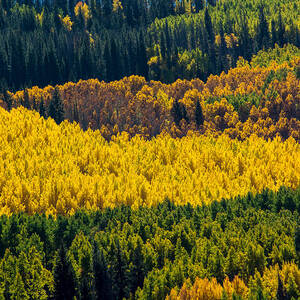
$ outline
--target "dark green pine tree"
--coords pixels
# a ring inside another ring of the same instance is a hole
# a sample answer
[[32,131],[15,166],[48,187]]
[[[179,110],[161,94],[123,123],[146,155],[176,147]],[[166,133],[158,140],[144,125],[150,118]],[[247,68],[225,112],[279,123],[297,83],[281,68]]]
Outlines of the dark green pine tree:
[[253,52],[252,40],[249,32],[248,21],[245,15],[243,14],[242,14],[240,23],[240,27],[241,29],[239,41],[240,55],[246,59],[247,60],[249,60],[250,59]]
[[277,41],[277,36],[276,25],[274,20],[272,20],[271,23],[271,46],[274,47],[274,46]]
[[276,298],[280,300],[284,300],[287,299],[286,293],[284,289],[283,283],[280,277],[279,272],[278,273],[278,286],[276,296]]
[[134,293],[137,289],[138,287],[142,287],[145,275],[144,260],[143,254],[142,251],[142,240],[140,237],[137,239],[137,243],[135,248],[133,252],[133,256],[132,260],[133,266],[131,273],[132,289],[130,290]]
[[186,120],[186,122],[189,122],[189,120],[186,109],[184,104],[178,102],[178,100],[175,100],[173,103],[172,109],[171,110],[171,114],[176,125],[179,126],[182,119]]
[[281,11],[279,12],[278,23],[277,40],[277,42],[281,48],[285,43],[286,42],[285,40],[285,27],[283,23],[282,18]]
[[24,91],[23,102],[23,106],[28,109],[32,109],[31,108],[29,97],[28,89],[26,88]]
[[53,119],[57,122],[55,123],[60,124],[64,119],[64,107],[63,102],[60,96],[59,89],[57,86],[54,91],[53,95],[48,108],[48,117],[54,118]]
[[204,19],[205,23],[205,27],[208,35],[208,39],[211,45],[212,44],[213,44],[215,40],[215,39],[211,17],[210,17],[208,9],[206,7],[205,11],[205,15]]
[[53,273],[54,275],[54,284],[55,286],[54,299],[64,299],[69,300],[67,299],[73,300],[76,295],[76,281],[74,271],[72,266],[67,257],[66,252],[64,245],[62,245],[59,250],[57,256]]
[[176,125],[179,126],[179,124],[182,119],[182,114],[180,105],[177,99],[175,101],[174,99],[173,105],[171,110],[171,114]]
[[5,91],[3,94],[4,96],[4,101],[6,104],[8,112],[9,111],[11,110],[13,102],[12,103],[12,98],[8,92],[9,91]]
[[198,99],[196,103],[195,114],[195,118],[196,124],[198,127],[202,125],[203,125],[204,121],[204,118],[202,108]]
[[96,293],[96,299],[101,300],[101,299],[105,299],[109,300],[113,299],[112,284],[109,274],[103,251],[99,249],[96,243],[94,244],[93,261],[93,265],[94,281]]
[[113,76],[111,70],[112,70],[111,61],[111,56],[109,46],[109,41],[107,40],[105,45],[103,57],[105,62],[105,66],[106,72],[105,80],[109,82],[110,81],[111,81]]
[[39,110],[40,116],[46,118],[46,113],[44,101],[43,97],[42,96],[39,106]]
[[228,70],[227,53],[227,47],[224,34],[223,27],[221,23],[220,26],[220,44],[218,48],[218,72],[226,71]]
[[189,120],[185,105],[182,103],[180,103],[180,106],[182,118],[183,119],[187,122],[189,122]]
[[148,71],[147,56],[145,42],[143,32],[141,31],[139,36],[139,40],[138,57],[138,64],[139,75],[144,76],[147,80],[148,78]]
[[111,80],[117,80],[121,78],[122,77],[122,73],[121,69],[119,52],[119,48],[116,43],[115,39],[112,39],[111,42],[111,65],[110,65],[112,76]]
[[265,7],[261,6],[259,12],[259,21],[257,33],[257,44],[259,49],[266,49],[269,47],[270,41],[270,35],[268,27],[268,23],[265,16],[264,12],[264,8]]
[[165,59],[167,51],[166,46],[166,44],[164,32],[161,32],[160,39],[160,45],[161,55],[163,59]]
[[116,299],[121,299],[129,297],[129,292],[131,289],[130,285],[128,284],[127,261],[125,256],[124,251],[121,247],[118,237],[115,237],[111,247],[112,258],[111,259],[111,269],[112,282],[114,297]]

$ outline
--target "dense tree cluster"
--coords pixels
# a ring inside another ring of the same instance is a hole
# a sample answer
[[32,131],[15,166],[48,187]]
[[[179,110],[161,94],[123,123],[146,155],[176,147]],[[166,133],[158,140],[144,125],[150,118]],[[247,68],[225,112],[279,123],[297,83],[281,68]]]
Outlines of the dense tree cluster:
[[179,78],[191,79],[196,77],[204,80],[211,74],[217,74],[234,67],[239,56],[249,60],[254,53],[261,49],[268,49],[277,43],[281,46],[289,42],[299,47],[300,43],[299,26],[296,21],[298,17],[294,9],[299,10],[297,1],[286,2],[283,6],[276,1],[240,1],[230,0],[228,1],[219,1],[216,7],[211,6],[197,14],[186,14],[179,16],[171,16],[164,19],[156,19],[147,30],[151,41],[149,48],[149,75],[151,79],[160,80],[164,82],[172,82]]
[[[260,293],[265,298],[254,299],[284,299],[276,296],[282,293],[289,299],[297,299],[300,294],[299,269],[300,255],[296,244],[296,229],[300,211],[300,190],[281,188],[277,193],[267,190],[253,197],[251,193],[244,197],[214,202],[208,206],[175,206],[168,200],[154,208],[141,208],[134,210],[124,206],[113,209],[89,212],[78,212],[70,217],[59,216],[55,219],[51,216],[18,214],[0,217],[0,297],[20,299],[71,299],[75,296],[79,299],[163,299],[170,293],[169,299],[176,299],[176,291],[170,289],[182,287],[180,299],[192,299],[187,295],[204,295],[203,299],[220,299],[221,284],[229,299],[233,294],[248,299]],[[190,285],[186,282],[186,278],[190,279]],[[194,290],[188,291],[191,284]]]
[[47,0],[0,0],[0,299],[75,299],[238,300],[300,299],[300,55],[299,0],[280,1],[276,0]]
[[282,45],[289,42],[299,47],[299,29],[297,25],[297,11],[299,4],[296,0],[279,2],[274,0],[252,1],[248,0],[215,1],[187,0],[183,1],[175,0],[121,0],[94,0],[79,2],[73,0],[65,1],[28,1],[2,0],[0,6],[0,90],[16,90],[35,85],[41,86],[52,85],[83,79],[96,78],[101,80],[110,81],[134,74],[165,82],[171,82],[179,78],[191,79],[196,77],[205,80],[211,73],[215,74],[234,66],[239,55],[248,59],[260,49],[272,47],[276,43]]
[[[70,83],[54,88],[50,86],[42,89],[36,87],[13,94],[7,92],[3,96],[2,106],[8,109],[22,105],[27,108],[38,110],[43,117],[50,116],[60,122],[64,117],[70,121],[78,122],[85,131],[88,127],[94,130],[100,129],[102,135],[107,139],[125,130],[131,137],[138,134],[148,139],[156,136],[161,133],[168,133],[175,137],[182,137],[191,132],[203,134],[214,134],[218,135],[224,132],[233,138],[243,140],[253,134],[266,138],[273,138],[277,136],[286,139],[291,136],[300,141],[300,105],[299,48],[290,45],[283,48],[276,46],[273,50],[259,52],[250,63],[240,58],[238,67],[218,76],[211,75],[205,83],[198,79],[189,81],[180,79],[172,84],[164,84],[158,81],[147,82],[144,78],[136,76],[126,77],[119,81],[108,83],[91,80]],[[58,113],[52,106],[59,106]]]
[[256,193],[268,188],[277,191],[281,185],[297,189],[300,182],[300,144],[292,138],[282,141],[279,137],[268,141],[255,135],[241,142],[224,134],[216,138],[210,135],[202,136],[191,134],[181,139],[173,138],[166,133],[147,141],[138,135],[131,139],[127,133],[115,136],[109,143],[102,137],[100,131],[83,130],[76,124],[71,124],[66,121],[58,125],[50,118],[46,120],[37,113],[22,108],[14,109],[8,112],[0,107],[0,215],[23,211],[30,213],[62,214],[66,215],[75,213],[79,209],[97,209],[107,207],[114,207],[123,204],[136,208],[140,206],[153,206],[169,198],[177,204],[208,204],[213,201],[246,194],[250,191]]

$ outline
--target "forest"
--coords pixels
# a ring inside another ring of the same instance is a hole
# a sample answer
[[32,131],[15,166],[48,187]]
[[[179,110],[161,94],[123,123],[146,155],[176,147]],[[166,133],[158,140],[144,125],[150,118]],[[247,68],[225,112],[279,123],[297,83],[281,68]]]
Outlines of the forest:
[[300,45],[299,0],[4,0],[0,0],[0,299],[133,300],[300,300]]
[[55,217],[35,214],[31,215],[21,213],[8,217],[4,214],[0,218],[1,243],[0,248],[0,296],[4,299],[75,299],[130,299],[197,299],[219,299],[298,299],[300,295],[299,245],[300,239],[299,215],[300,211],[300,191],[282,187],[276,193],[266,189],[261,193],[254,196],[251,192],[244,197],[212,202],[210,205],[193,206],[189,204],[177,206],[167,199],[154,208],[140,207],[135,210],[127,206],[95,211],[78,211],[70,217],[61,216]]
[[106,81],[119,80],[125,76],[140,75],[148,79],[170,83],[179,78],[184,79],[200,78],[205,81],[210,74],[217,75],[234,67],[240,55],[248,60],[260,50],[288,43],[300,47],[299,16],[299,0],[280,1],[276,0],[247,1],[235,0],[218,1],[192,0],[90,0],[77,2],[73,0],[0,0],[0,90],[16,91],[28,87],[37,86],[41,87],[92,78]]

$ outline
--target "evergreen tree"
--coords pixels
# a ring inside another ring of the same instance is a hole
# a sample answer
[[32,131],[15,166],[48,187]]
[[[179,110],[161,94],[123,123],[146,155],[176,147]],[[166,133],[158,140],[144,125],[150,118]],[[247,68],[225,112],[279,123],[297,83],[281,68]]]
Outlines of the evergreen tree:
[[6,91],[2,94],[4,94],[4,102],[6,103],[8,111],[10,111],[12,108],[12,104],[13,104],[11,95],[7,92],[9,91]]
[[274,20],[272,20],[271,23],[271,37],[272,41],[271,46],[274,47],[274,46],[277,41],[277,36],[276,25]]
[[208,39],[210,43],[210,44],[214,43],[215,39],[213,28],[213,27],[210,15],[208,10],[206,7],[205,11],[205,15],[204,19],[205,21],[205,25],[206,31],[208,35]]
[[176,125],[179,126],[180,122],[183,119],[187,121],[185,122],[189,122],[189,120],[185,106],[183,103],[179,103],[178,100],[175,100],[173,103],[172,109],[171,110],[171,114]]
[[278,274],[278,286],[276,296],[276,298],[280,300],[284,300],[287,299],[283,284],[283,283],[279,274],[279,271]]
[[115,39],[111,39],[111,66],[110,64],[111,72],[111,76],[112,74],[111,80],[116,80],[121,78],[122,77],[122,73],[120,61],[119,52]]
[[128,278],[127,263],[126,258],[123,251],[125,251],[120,247],[119,237],[115,236],[113,242],[112,241],[111,251],[112,255],[111,262],[111,273],[113,285],[114,298],[117,299],[122,299],[128,297],[129,297],[129,292],[131,288],[132,287],[128,284]]
[[136,291],[137,287],[142,287],[145,275],[144,264],[144,260],[142,250],[142,241],[140,237],[137,239],[137,243],[133,251],[133,256],[132,260],[133,264],[131,280],[132,280],[132,292]]
[[107,267],[104,256],[103,251],[99,249],[96,243],[94,244],[93,263],[93,269],[95,286],[96,294],[96,299],[100,300],[101,299],[106,299],[108,300],[113,299],[112,284]]
[[240,55],[246,59],[246,60],[250,60],[251,56],[253,52],[252,40],[249,32],[248,21],[245,15],[243,14],[242,14],[240,22],[242,22],[240,24],[241,30],[239,40],[240,38],[240,43],[239,41],[240,47]]
[[46,118],[46,112],[44,102],[43,96],[40,101],[39,108],[39,110],[40,116]]
[[259,15],[259,21],[257,35],[257,41],[259,49],[265,49],[269,47],[270,41],[270,35],[268,25],[264,12],[264,7],[262,6],[260,6]]
[[31,107],[29,97],[28,90],[27,87],[24,91],[23,102],[23,106],[28,109],[32,108]]
[[195,118],[196,124],[198,127],[202,125],[203,125],[204,121],[204,118],[202,108],[198,99],[197,99],[195,111]]
[[64,108],[63,103],[60,96],[59,89],[57,86],[54,91],[53,95],[48,108],[48,117],[54,118],[53,119],[57,122],[55,123],[60,124],[64,119]]
[[74,271],[72,266],[67,257],[66,252],[64,245],[62,245],[59,250],[57,256],[53,273],[54,275],[55,286],[54,299],[64,299],[68,300],[68,299],[72,300],[76,294],[76,281]]
[[180,103],[181,114],[182,118],[183,119],[187,122],[189,122],[189,120],[185,105],[182,103]]
[[148,71],[147,56],[145,42],[143,33],[141,30],[139,37],[138,57],[138,72],[139,74],[147,79],[148,77]]
[[180,105],[177,99],[175,99],[173,103],[173,105],[171,111],[172,116],[174,121],[177,126],[179,126],[179,124],[182,118],[182,114]]
[[113,74],[112,76],[111,56],[110,52],[109,43],[110,42],[106,41],[103,58],[104,58],[106,69],[106,78],[105,78],[108,82],[112,80]]
[[278,45],[282,47],[285,43],[285,27],[283,23],[282,18],[281,12],[280,10],[278,20],[278,24],[277,39]]
[[228,70],[227,55],[227,47],[224,34],[223,27],[224,26],[220,25],[220,42],[218,54],[218,62],[219,60],[218,72],[226,71]]

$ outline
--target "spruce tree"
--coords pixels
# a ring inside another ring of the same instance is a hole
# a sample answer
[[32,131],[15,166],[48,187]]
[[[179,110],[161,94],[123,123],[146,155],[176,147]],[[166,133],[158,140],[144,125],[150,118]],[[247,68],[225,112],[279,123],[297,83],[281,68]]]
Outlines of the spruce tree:
[[111,259],[111,273],[113,286],[114,298],[117,299],[121,299],[129,297],[129,292],[131,288],[128,282],[127,262],[126,257],[124,251],[121,247],[120,242],[118,237],[115,237],[111,247],[112,258]]
[[39,110],[40,116],[46,118],[46,112],[44,102],[44,100],[42,96],[39,106]]
[[12,103],[12,98],[8,92],[9,91],[6,91],[2,94],[4,94],[4,101],[6,104],[8,112],[9,111],[11,110],[13,102]]
[[171,110],[171,114],[176,125],[179,126],[179,124],[182,118],[182,115],[180,105],[177,99],[175,101],[174,99],[173,105]]
[[213,27],[210,15],[209,16],[209,12],[207,8],[205,10],[205,18],[204,16],[205,23],[205,27],[208,35],[208,39],[211,44],[214,43],[215,39],[214,34]]
[[26,88],[24,91],[23,102],[23,106],[28,109],[32,108],[31,107],[29,97],[28,89]]
[[278,23],[277,39],[278,45],[282,47],[285,43],[285,27],[283,23],[282,18],[281,11],[279,12]]
[[113,299],[112,294],[112,284],[107,267],[107,266],[104,255],[102,250],[99,249],[96,243],[94,244],[93,261],[93,265],[94,281],[96,293],[96,299],[100,300],[101,299],[106,299],[108,300]]
[[195,114],[195,118],[196,124],[198,127],[202,125],[203,125],[204,121],[204,118],[202,108],[198,99],[196,103]]
[[121,78],[122,76],[120,61],[119,52],[119,46],[117,46],[115,39],[112,39],[111,42],[111,65],[110,65],[112,77],[111,80],[117,80]]
[[111,60],[111,55],[109,46],[109,42],[107,41],[106,40],[104,51],[103,58],[105,62],[105,66],[106,72],[105,80],[109,82],[110,81],[112,80],[112,74],[111,69],[112,71]]
[[53,273],[54,275],[54,284],[55,286],[54,299],[64,299],[69,300],[73,299],[76,294],[76,281],[74,271],[72,266],[67,257],[66,252],[64,245],[62,245],[59,250],[57,256]]
[[287,299],[283,284],[283,283],[280,277],[279,272],[278,273],[278,286],[276,296],[277,299],[282,300]]
[[48,116],[52,118],[56,121],[57,124],[60,124],[64,119],[64,108],[62,100],[60,96],[59,89],[57,86],[54,91],[53,95],[48,108]]
[[268,23],[265,16],[264,11],[264,7],[262,6],[260,7],[259,16],[259,22],[257,34],[257,41],[259,49],[265,49],[269,47],[270,39],[270,35],[268,27]]
[[277,36],[276,25],[274,20],[272,20],[271,23],[271,38],[272,42],[271,45],[273,48],[277,40]]
[[221,23],[220,26],[220,44],[218,48],[219,52],[218,50],[218,72],[226,71],[228,70],[227,55],[227,47],[224,34],[223,27]]
[[142,240],[140,237],[137,239],[137,243],[133,251],[133,256],[132,260],[133,264],[132,273],[131,271],[132,276],[131,281],[132,279],[132,292],[136,291],[137,287],[142,287],[145,275],[144,263],[144,259],[142,251]]
[[[148,69],[147,58],[146,47],[143,32],[141,31],[139,36],[138,59],[138,67],[139,71],[138,73],[143,76],[147,79],[148,77]],[[125,72],[127,71],[126,69]]]
[[183,119],[187,122],[189,122],[189,120],[185,105],[182,103],[180,103],[180,106],[182,118]]

